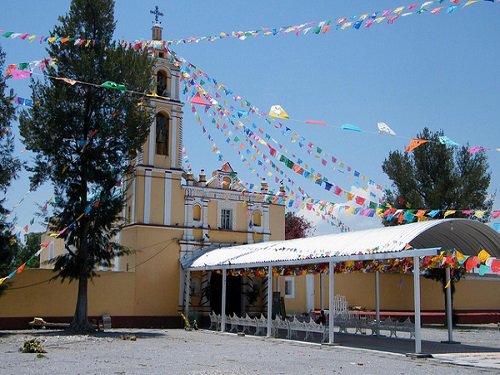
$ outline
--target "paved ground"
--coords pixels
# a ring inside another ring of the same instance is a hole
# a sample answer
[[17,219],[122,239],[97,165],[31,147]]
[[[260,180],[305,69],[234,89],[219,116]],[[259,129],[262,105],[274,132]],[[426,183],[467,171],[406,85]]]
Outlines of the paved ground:
[[[0,331],[0,374],[191,374],[195,375],[260,374],[416,374],[498,374],[500,370],[500,332],[496,326],[482,327],[462,327],[455,332],[454,338],[462,344],[441,344],[440,340],[447,340],[446,329],[423,328],[423,351],[432,351],[434,359],[413,359],[402,354],[412,350],[414,341],[407,339],[376,338],[358,334],[335,334],[335,341],[342,345],[332,347],[319,344],[232,334],[223,334],[210,331],[158,330],[115,330],[90,336],[79,336],[67,335],[60,331]],[[35,337],[41,340],[47,353],[39,359],[36,354],[24,354],[17,351],[24,341]],[[126,339],[136,336],[136,341]]]

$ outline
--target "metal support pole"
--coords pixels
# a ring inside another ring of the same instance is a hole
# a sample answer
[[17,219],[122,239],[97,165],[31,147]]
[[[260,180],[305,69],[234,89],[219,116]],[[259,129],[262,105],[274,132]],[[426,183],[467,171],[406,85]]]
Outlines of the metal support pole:
[[452,331],[452,300],[451,281],[450,283],[451,275],[450,268],[446,267],[445,271],[446,279],[446,285],[450,284],[446,290],[446,304],[447,304],[446,308],[447,318],[448,338],[448,342],[453,342]]
[[377,336],[380,335],[380,272],[376,270],[375,275],[375,281],[376,291],[375,295],[376,299],[376,332]]
[[273,290],[272,279],[272,266],[268,266],[268,273],[267,277],[268,277],[267,299],[267,332],[266,337],[271,337],[272,319],[272,294]]
[[334,342],[334,273],[335,263],[331,260],[329,263],[329,344],[333,344]]
[[221,332],[225,332],[226,324],[226,291],[227,287],[226,276],[227,271],[226,269],[222,269],[222,300],[221,305],[222,303],[221,310]]
[[421,327],[420,304],[420,259],[417,255],[413,259],[414,293],[414,298],[415,320],[415,354],[421,354]]
[[323,285],[323,273],[319,273],[319,281],[320,299],[320,309],[323,310],[324,310],[324,306]]
[[190,296],[190,270],[187,270],[186,273],[185,277],[186,277],[185,296],[185,316],[188,321],[189,321],[189,316]]

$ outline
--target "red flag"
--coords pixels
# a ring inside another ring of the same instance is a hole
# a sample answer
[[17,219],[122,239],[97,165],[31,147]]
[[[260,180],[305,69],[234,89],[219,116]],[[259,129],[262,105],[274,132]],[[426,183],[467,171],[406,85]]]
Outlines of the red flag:
[[211,106],[214,104],[210,103],[201,97],[199,93],[197,92],[190,101],[191,104],[198,104],[206,106]]
[[500,260],[494,259],[491,264],[491,270],[496,273],[500,273]]
[[357,204],[362,205],[365,203],[365,198],[358,196],[356,196],[355,200]]

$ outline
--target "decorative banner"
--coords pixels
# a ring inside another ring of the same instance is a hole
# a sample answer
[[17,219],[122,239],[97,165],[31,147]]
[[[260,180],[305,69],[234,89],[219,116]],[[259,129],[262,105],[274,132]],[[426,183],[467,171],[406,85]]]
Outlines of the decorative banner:
[[14,99],[14,103],[17,104],[24,106],[31,107],[33,106],[33,102],[31,99],[23,98],[16,96]]
[[440,143],[445,145],[452,146],[459,146],[461,145],[453,141],[446,136],[439,136],[438,138]]
[[[336,157],[323,151],[323,149],[315,146],[312,142],[307,141],[307,139],[296,132],[293,132],[288,126],[284,126],[281,122],[274,123],[274,127],[282,129],[282,135],[286,137],[290,134],[292,143],[296,142],[301,148],[308,147],[307,153],[311,155],[314,152],[313,156],[321,160],[321,163],[324,167],[332,163],[331,168],[342,174],[349,174],[363,181],[367,181],[369,185],[373,185],[379,191],[383,190],[382,186],[377,184],[371,179],[363,175],[357,170],[346,165],[343,161]],[[233,92],[184,59],[175,57],[185,65],[181,67],[181,77],[187,81],[189,85],[198,87],[196,93],[202,93],[210,100],[214,99],[201,87],[201,81],[199,85],[195,81],[199,75],[210,82],[214,84],[216,90],[222,90],[224,95],[230,98]],[[261,111],[239,96],[233,96],[234,100],[241,103],[242,107],[247,108],[247,110],[237,110],[231,106],[219,110],[221,116],[230,116],[236,120],[244,119],[250,121],[247,117],[251,114],[256,114],[264,118],[269,124],[273,124],[272,119],[268,119],[268,114]],[[266,140],[271,141],[278,146],[282,150],[287,153],[286,147],[280,144],[265,131],[252,124],[252,126],[265,136]],[[215,96],[220,99],[220,94],[216,91]],[[258,141],[264,144],[268,144],[263,139]],[[299,157],[298,164],[303,164]],[[310,168],[305,164],[306,170]],[[196,73],[191,72],[193,68]],[[184,93],[188,90],[186,86]],[[318,120],[314,122],[320,123]]]
[[[297,209],[301,207],[313,211],[325,221],[343,231],[350,231],[350,228],[346,226],[336,218],[331,216],[333,209],[333,204],[330,203],[331,207],[328,213],[324,212],[327,202],[311,199],[313,198],[304,198],[305,191],[299,187],[298,188],[301,192],[301,196],[286,186],[285,189],[292,193],[287,196],[285,192],[280,192],[274,196],[272,190],[267,194],[261,194],[257,193],[256,197],[267,202],[277,204],[287,204],[290,208],[293,206]],[[266,180],[255,169],[250,168],[250,162],[244,155],[241,150],[245,148],[239,147],[244,144],[235,144],[241,140],[237,137],[230,139],[231,133],[224,130],[228,129],[217,125],[217,129],[222,133],[223,132],[227,143],[233,147],[241,157],[241,161],[249,168],[250,172],[260,178]],[[281,177],[275,177],[275,183],[280,182],[280,178],[287,179],[293,186],[295,183],[273,163],[268,160],[270,160],[252,141],[248,139],[248,141],[254,151],[246,150],[245,154],[262,155],[265,161],[269,163]],[[223,161],[223,157],[217,145],[215,144],[214,139],[203,125],[201,119],[193,105],[192,112],[207,138],[212,142],[212,152],[218,154],[219,161]],[[246,190],[243,185],[253,190],[255,184],[244,184],[240,179],[237,186],[230,186],[237,190],[241,188],[243,194]],[[182,80],[185,89],[186,97],[188,90],[188,83],[184,80]],[[258,165],[266,172],[266,168],[263,162],[258,161]],[[273,173],[269,171],[265,176],[272,177]],[[253,163],[256,159],[253,155],[250,159]],[[239,127],[235,127],[239,131],[243,131]],[[295,198],[300,199],[294,201]]]
[[188,101],[192,104],[197,104],[205,106],[212,106],[213,104],[203,99],[198,92],[190,99],[192,100]]
[[412,138],[409,146],[408,146],[403,149],[407,152],[410,152],[421,145],[428,142],[428,140]]
[[17,78],[18,72],[33,72],[37,67],[41,71],[45,69],[48,66],[53,66],[56,64],[57,60],[49,58],[44,58],[46,59],[37,60],[29,62],[26,62],[8,65],[6,69],[5,75],[7,78],[11,76],[14,78]]
[[1,285],[6,281],[14,277],[14,275],[21,273],[24,269],[27,263],[29,263],[31,260],[40,255],[40,254],[43,249],[43,247],[41,247],[38,251],[29,258],[28,261],[25,262],[14,271],[12,272],[8,275],[2,278],[0,278],[0,285]]
[[[233,137],[232,133],[225,132],[226,143],[239,146],[238,153],[245,165],[249,166],[249,160],[243,155],[251,155],[251,161],[255,161],[260,154],[265,162],[258,161],[259,165],[266,171],[265,165],[270,165],[281,177],[275,177],[277,183],[284,176],[294,186],[294,181],[290,178],[269,159],[274,157],[288,168],[321,186],[339,196],[345,196],[348,201],[354,200],[355,203],[367,207],[354,207],[346,205],[336,205],[347,213],[370,217],[376,215],[390,221],[395,219],[402,223],[417,220],[426,220],[437,216],[440,210],[425,210],[403,209],[399,210],[388,208],[370,200],[345,191],[341,188],[326,180],[320,175],[310,171],[299,162],[294,162],[276,149],[269,141],[273,141],[282,150],[287,153],[286,148],[275,140],[263,130],[252,123],[252,127],[257,130],[260,134],[265,135],[265,139],[247,127],[241,120],[251,121],[245,117],[252,113],[259,114],[263,117],[268,115],[261,112],[239,96],[234,96],[234,100],[241,103],[245,110],[238,110],[231,106],[227,107],[217,104],[209,112],[206,107],[204,113],[210,116],[216,116],[210,121],[222,132],[228,128],[225,121],[232,124],[236,130],[244,132],[244,138]],[[200,84],[206,85],[206,81],[197,83],[198,75],[204,79],[213,82],[216,88],[223,91],[227,97],[234,93],[223,85],[218,83],[192,64],[188,63],[183,59],[185,65],[181,66],[181,80],[184,86],[183,91],[187,96],[191,87],[193,91],[192,95],[198,94],[210,101],[214,100]],[[467,216],[480,218],[486,213],[481,210],[456,210],[456,212]],[[297,204],[308,210],[312,203],[316,204],[321,201],[309,197]],[[267,146],[270,156],[269,158],[256,145]],[[201,119],[193,105],[192,109],[197,121],[201,123]],[[250,144],[252,150],[247,149],[242,140]],[[325,206],[333,208],[335,205],[324,202]],[[272,172],[267,172],[266,176],[270,177],[274,176]],[[251,173],[259,175],[255,170],[250,168]],[[298,187],[302,194],[307,196],[302,188]],[[220,99],[220,95],[216,90],[215,97]],[[292,143],[297,136],[295,134],[291,139]],[[204,134],[208,130],[203,126]],[[279,123],[279,129],[283,124]],[[312,143],[308,147],[313,148]],[[359,177],[359,172],[355,172]]]
[[378,122],[377,124],[378,130],[379,128],[379,133],[386,135],[392,136],[396,136],[396,134],[386,123],[382,122]]
[[[420,265],[420,269],[423,273],[427,270],[439,268],[450,268],[452,273],[458,270],[464,270],[470,272],[476,272],[482,276],[488,273],[493,273],[500,274],[500,260],[494,258],[488,257],[486,261],[479,260],[479,256],[465,256],[457,250],[453,250],[441,251],[439,255],[424,257]],[[334,273],[368,272],[399,273],[412,273],[414,267],[413,258],[405,258],[403,250],[401,258],[384,260],[352,261],[339,262],[335,264]],[[316,264],[291,266],[273,266],[272,271],[274,276],[296,276],[319,273],[329,273],[329,268],[328,263],[320,263]],[[250,276],[264,278],[267,274],[267,268],[264,267],[260,268],[253,268],[231,269],[226,271],[229,276]],[[313,252],[304,258],[318,258],[318,262],[323,258],[330,255]]]
[[477,153],[477,152],[490,150],[489,148],[481,147],[473,147],[471,148],[467,151],[471,154]]
[[[278,160],[292,170],[310,180],[312,180],[321,187],[324,182],[326,190],[330,190],[335,184],[329,182],[319,174],[315,174],[310,171],[305,169],[298,165],[288,158],[283,155],[269,144],[268,142],[261,138],[248,128],[239,120],[236,129],[240,127],[244,129],[245,134],[251,139],[255,139],[258,143],[268,147],[270,151],[270,155]],[[231,112],[226,108],[218,105],[217,107],[220,112],[226,114]],[[283,115],[281,106],[274,106],[273,110],[277,111],[277,115]],[[206,95],[206,91],[198,85],[194,85],[200,94]],[[335,192],[339,195],[344,192],[348,193],[346,190],[336,186]],[[191,86],[191,81],[187,81],[187,86]],[[364,198],[359,197],[358,202],[362,200],[364,203]],[[207,99],[211,99],[208,95]],[[233,121],[230,122],[234,125]],[[352,194],[353,198],[354,194]]]
[[[400,6],[393,9],[382,10],[344,17],[316,22],[307,22],[292,26],[285,26],[272,28],[268,27],[246,31],[221,32],[213,36],[194,37],[163,41],[149,40],[144,41],[138,40],[133,42],[122,40],[112,42],[115,48],[119,46],[128,49],[141,50],[147,48],[166,48],[166,46],[193,43],[198,43],[202,41],[212,42],[223,39],[233,39],[244,40],[261,36],[271,36],[292,34],[296,36],[310,34],[325,34],[333,28],[339,30],[353,29],[358,30],[362,28],[369,29],[372,25],[383,23],[392,24],[401,17],[407,17],[411,15],[419,15],[427,12],[434,15],[438,14],[445,8],[440,5],[444,0],[426,1],[419,5],[418,3],[406,6]],[[80,46],[87,48],[96,44],[97,40],[74,37],[46,36],[41,35],[38,39],[40,43]],[[1,33],[0,37],[23,40],[33,41],[38,38],[36,34],[9,31]],[[458,5],[452,5],[446,8],[446,14],[452,14],[458,9]],[[462,8],[467,7],[479,1],[477,0],[469,0]],[[484,0],[483,2],[495,2],[492,0]],[[433,4],[438,6],[430,10]],[[452,3],[459,3],[451,0]]]
[[269,115],[270,117],[284,119],[289,119],[289,116],[285,110],[279,105],[274,105],[270,107]]

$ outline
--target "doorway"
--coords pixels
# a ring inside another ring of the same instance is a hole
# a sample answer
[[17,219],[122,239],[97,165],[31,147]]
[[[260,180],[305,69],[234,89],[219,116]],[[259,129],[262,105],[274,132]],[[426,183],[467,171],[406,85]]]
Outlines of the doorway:
[[[226,276],[226,315],[236,314],[237,316],[241,316],[242,296],[241,290],[242,284],[242,276]],[[210,308],[217,314],[221,314],[222,292],[222,275],[212,272],[210,280]]]

